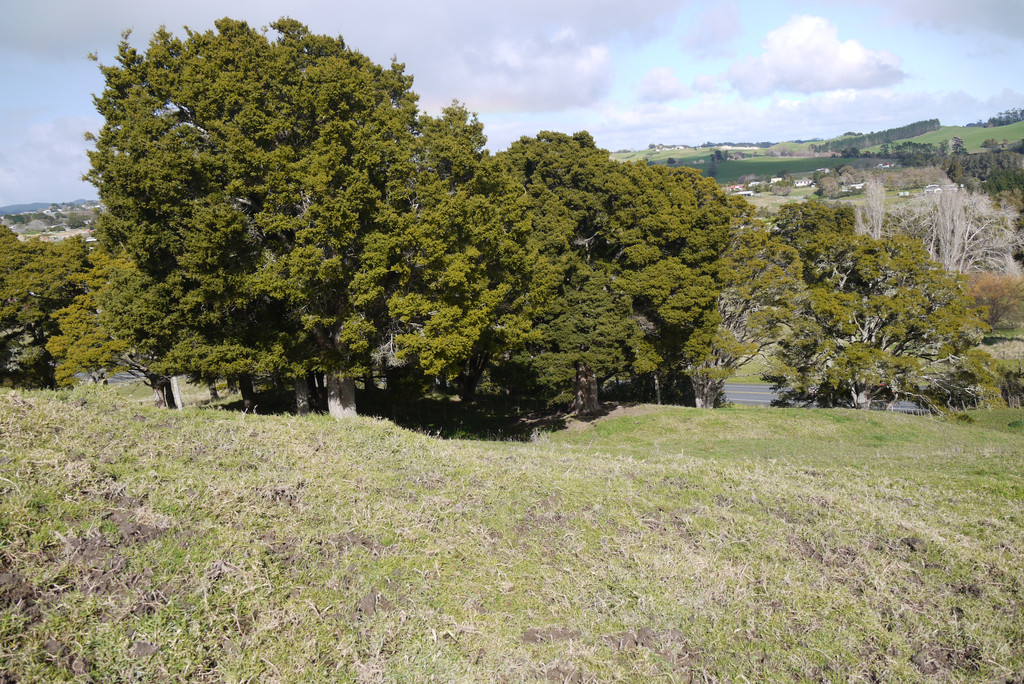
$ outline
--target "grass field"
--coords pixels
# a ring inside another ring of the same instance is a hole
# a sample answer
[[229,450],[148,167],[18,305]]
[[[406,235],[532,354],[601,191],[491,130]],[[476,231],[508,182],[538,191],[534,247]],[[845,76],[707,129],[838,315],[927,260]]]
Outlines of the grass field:
[[[770,176],[786,173],[794,175],[806,175],[822,167],[834,167],[848,164],[857,168],[873,167],[878,163],[877,159],[794,157],[772,157],[760,155],[743,159],[718,163],[716,179],[720,184],[729,184],[735,182],[744,175]],[[706,161],[710,154],[707,150],[691,151],[665,150],[656,152],[614,153],[612,157],[621,161],[637,161],[644,160],[654,163],[666,164],[669,158],[677,160],[679,165],[696,168],[706,174],[710,166]],[[705,163],[701,165],[693,163],[698,159],[704,159]]]
[[96,386],[62,393],[10,393],[0,396],[0,681],[327,681],[982,681],[1024,676],[1024,447],[1024,412],[977,413],[970,424],[882,413],[796,410],[719,410],[635,406],[522,443],[446,441],[398,428],[383,420],[246,415],[213,409],[157,412]]
[[[744,175],[772,176],[784,172],[796,175],[810,173],[823,166],[834,167],[848,163],[857,168],[874,166],[878,159],[791,157],[767,156],[767,151],[801,153],[809,153],[812,143],[780,143],[770,148],[747,152],[756,155],[745,159],[719,163],[716,178],[720,184],[731,184]],[[968,152],[983,152],[982,143],[991,138],[1013,142],[1024,139],[1024,121],[1006,126],[987,128],[956,126],[944,126],[937,130],[908,140],[915,142],[938,145],[942,142],[948,142],[954,136],[960,136]],[[697,168],[707,173],[711,150],[702,148],[688,148],[680,150],[645,150],[613,153],[611,158],[623,161],[637,161],[644,160],[652,163],[665,164],[672,158],[679,165]],[[878,153],[880,145],[863,150]],[[697,160],[703,160],[704,164],[696,164]]]
[[[964,143],[965,149],[969,152],[983,152],[982,143],[989,139],[994,139],[1001,143],[1004,139],[1012,143],[1024,139],[1024,122],[1018,122],[1010,125],[990,128],[954,126],[944,126],[937,130],[923,135],[908,139],[911,142],[932,144],[937,146],[943,142],[949,142],[953,136],[960,136]],[[875,152],[879,150],[880,146],[866,149]]]

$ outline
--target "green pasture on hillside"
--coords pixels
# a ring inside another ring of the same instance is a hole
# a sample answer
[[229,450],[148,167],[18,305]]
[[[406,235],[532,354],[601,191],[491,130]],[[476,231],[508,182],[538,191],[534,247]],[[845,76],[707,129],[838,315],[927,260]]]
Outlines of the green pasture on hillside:
[[[963,140],[965,148],[968,152],[974,152],[985,151],[981,144],[988,139],[994,139],[1001,143],[1004,139],[1011,143],[1024,139],[1024,121],[1004,126],[987,128],[979,127],[944,126],[935,131],[898,142],[908,142],[932,144],[937,146],[944,142],[948,143],[954,136],[959,136]],[[866,151],[879,152],[880,146],[866,148]]]
[[247,415],[213,408],[159,411],[122,398],[111,388],[84,387],[61,393],[7,393],[0,402],[0,681],[752,681],[1006,681],[1024,676],[1024,422],[1021,410],[975,413],[972,422],[868,412],[759,409],[701,410],[650,406],[621,407],[605,417],[552,432],[537,431],[531,442],[444,441],[377,419]]
[[[717,163],[716,180],[721,184],[731,184],[746,175],[765,176],[769,177],[786,173],[793,175],[809,175],[819,168],[825,167],[832,168],[846,164],[859,168],[870,168],[878,163],[878,159],[795,157],[773,157],[761,155],[747,158]],[[708,159],[711,152],[705,151],[699,155],[682,155],[680,151],[661,151],[655,154],[637,153],[630,155],[616,153],[611,157],[624,161],[637,161],[646,160],[651,163],[667,164],[669,157],[683,162],[674,166],[688,166],[699,169],[706,175],[710,167],[710,161],[698,166],[692,162],[697,159]]]

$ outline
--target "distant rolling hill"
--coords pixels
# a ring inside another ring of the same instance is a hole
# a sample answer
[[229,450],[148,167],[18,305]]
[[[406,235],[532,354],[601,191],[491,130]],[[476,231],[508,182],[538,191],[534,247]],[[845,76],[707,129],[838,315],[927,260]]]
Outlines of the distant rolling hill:
[[[744,155],[743,159],[717,163],[716,178],[719,183],[731,183],[746,175],[768,175],[786,172],[793,174],[806,174],[821,166],[833,167],[842,164],[865,166],[871,160],[833,157],[813,157],[810,149],[812,145],[821,145],[830,141],[798,142],[779,143],[768,148],[752,147],[736,148],[723,145],[721,149]],[[955,136],[960,136],[968,153],[984,151],[982,144],[987,140],[1015,142],[1024,139],[1024,121],[1008,125],[993,127],[942,126],[937,130],[914,137],[901,139],[897,142],[929,143],[937,146]],[[611,158],[621,161],[645,161],[652,164],[664,164],[672,166],[687,166],[707,172],[711,167],[712,148],[678,147],[612,153]],[[880,145],[863,149],[878,154]],[[840,140],[847,136],[841,136],[832,140]]]
[[[50,202],[36,202],[38,203],[15,204],[0,207],[0,214],[11,214],[40,211],[50,207],[56,203]],[[72,204],[83,204],[92,200],[80,199],[65,203]]]
[[[935,131],[901,141],[938,145],[943,142],[948,142],[953,136],[959,136],[963,141],[965,149],[969,152],[976,152],[983,151],[982,145],[986,140],[993,139],[1000,143],[1004,141],[1013,142],[1024,139],[1024,122],[1017,122],[1006,126],[988,127],[944,126]],[[880,147],[870,147],[868,151],[877,152]]]

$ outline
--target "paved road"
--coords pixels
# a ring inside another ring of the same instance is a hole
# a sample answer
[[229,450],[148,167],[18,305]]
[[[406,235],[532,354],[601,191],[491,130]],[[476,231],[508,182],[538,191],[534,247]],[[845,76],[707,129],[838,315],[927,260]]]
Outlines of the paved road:
[[[726,383],[725,388],[726,400],[737,405],[758,406],[769,406],[776,395],[768,385],[753,384]],[[929,413],[910,402],[900,401],[891,409],[895,412],[915,414],[925,414]]]
[[725,388],[726,400],[737,405],[762,406],[769,406],[775,397],[775,394],[768,385],[754,384],[726,383]]

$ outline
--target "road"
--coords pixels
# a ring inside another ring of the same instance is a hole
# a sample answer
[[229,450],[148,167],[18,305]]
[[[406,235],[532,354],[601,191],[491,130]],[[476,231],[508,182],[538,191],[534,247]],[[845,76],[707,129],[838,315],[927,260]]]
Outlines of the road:
[[726,401],[737,405],[760,406],[769,406],[775,397],[775,394],[768,385],[754,384],[726,383],[725,388]]
[[[756,406],[769,406],[776,395],[768,385],[738,383],[734,384],[726,383],[725,388],[726,401],[737,405]],[[920,408],[911,402],[900,401],[891,409],[895,412],[914,414],[927,414],[928,411]]]

